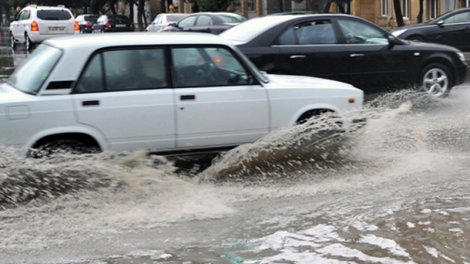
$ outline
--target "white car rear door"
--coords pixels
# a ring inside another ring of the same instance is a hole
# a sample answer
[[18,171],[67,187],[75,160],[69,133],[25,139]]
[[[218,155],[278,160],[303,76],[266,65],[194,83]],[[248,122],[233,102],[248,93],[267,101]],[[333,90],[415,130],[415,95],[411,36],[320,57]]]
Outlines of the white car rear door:
[[170,88],[167,80],[164,50],[160,48],[144,49],[131,49],[109,50],[96,54],[75,87],[74,102],[79,122],[88,125],[102,133],[107,141],[109,149],[120,151],[124,150],[145,149],[153,151],[160,151],[173,150],[175,146],[175,124],[174,101],[174,90]]

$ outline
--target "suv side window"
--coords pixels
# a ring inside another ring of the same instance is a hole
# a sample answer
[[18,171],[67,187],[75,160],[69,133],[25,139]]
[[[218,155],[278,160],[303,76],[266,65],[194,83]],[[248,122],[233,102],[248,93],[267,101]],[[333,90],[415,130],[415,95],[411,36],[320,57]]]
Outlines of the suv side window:
[[196,47],[192,48],[172,48],[173,66],[173,70],[175,78],[175,86],[179,88],[186,87],[222,86],[245,85],[251,84],[253,80],[240,62],[229,49],[221,47]]
[[123,91],[164,88],[168,86],[164,50],[160,48],[153,48],[151,49],[108,50],[95,55],[90,61],[80,79],[77,83],[75,92],[81,93],[85,93],[109,91]]
[[23,10],[19,16],[19,20],[28,20],[30,18],[30,14],[31,14],[30,10],[24,10],[24,12]]

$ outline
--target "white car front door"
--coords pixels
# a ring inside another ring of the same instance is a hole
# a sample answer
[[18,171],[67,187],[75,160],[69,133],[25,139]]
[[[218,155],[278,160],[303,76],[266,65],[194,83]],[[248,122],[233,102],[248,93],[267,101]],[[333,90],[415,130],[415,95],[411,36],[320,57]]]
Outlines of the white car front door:
[[168,85],[164,49],[153,48],[149,49],[109,50],[100,52],[91,60],[87,68],[75,87],[74,102],[79,122],[87,125],[99,131],[106,138],[109,149],[120,151],[124,150],[145,149],[153,151],[166,151],[175,149],[175,124],[174,91]]
[[251,142],[261,137],[269,132],[269,110],[267,92],[264,87],[257,83],[236,58],[232,52],[226,48],[220,47],[199,47],[195,48],[172,48],[175,78],[175,84],[177,143],[178,149],[213,148],[238,145],[242,143]]

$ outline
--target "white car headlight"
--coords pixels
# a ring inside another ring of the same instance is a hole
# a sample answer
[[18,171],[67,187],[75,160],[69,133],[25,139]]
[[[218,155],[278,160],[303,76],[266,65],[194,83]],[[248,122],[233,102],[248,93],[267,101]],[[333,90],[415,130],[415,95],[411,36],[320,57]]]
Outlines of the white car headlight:
[[406,29],[400,29],[402,30],[393,31],[392,34],[393,35],[396,37],[398,37],[402,34],[408,30]]

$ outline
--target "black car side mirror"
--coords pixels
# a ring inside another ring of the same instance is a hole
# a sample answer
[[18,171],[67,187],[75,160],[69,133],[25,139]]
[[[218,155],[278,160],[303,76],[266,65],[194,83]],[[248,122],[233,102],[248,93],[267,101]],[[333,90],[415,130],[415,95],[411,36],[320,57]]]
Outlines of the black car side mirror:
[[390,34],[386,36],[388,37],[387,38],[389,43],[389,48],[391,48],[396,45],[399,44],[400,44],[400,42],[397,38]]
[[443,27],[444,25],[444,20],[439,20],[439,22],[438,20],[436,24],[440,27]]

